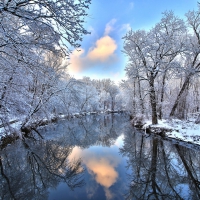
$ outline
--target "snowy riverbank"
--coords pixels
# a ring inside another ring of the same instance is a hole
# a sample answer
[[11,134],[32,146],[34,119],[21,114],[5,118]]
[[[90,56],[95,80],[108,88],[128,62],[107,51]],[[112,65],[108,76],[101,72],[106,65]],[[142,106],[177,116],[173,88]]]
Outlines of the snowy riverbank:
[[[158,120],[158,124],[156,125],[152,125],[150,121],[145,120],[147,121],[141,123],[145,125],[138,127],[143,130],[144,130],[144,132],[148,134],[149,132],[161,135],[162,136],[169,138],[193,144],[200,145],[200,124],[196,124],[194,120],[185,120],[171,119],[169,120]],[[70,115],[62,115],[54,116],[52,115],[49,119],[45,119],[41,120],[39,124],[35,121],[31,123],[29,123],[27,127],[26,127],[28,131],[35,127],[35,125],[40,126],[46,125],[53,122],[56,122],[57,120],[71,118],[78,118],[86,115],[97,114],[105,114],[121,112],[126,112],[122,110],[121,111],[117,111],[105,110],[107,111],[90,112],[74,113]],[[19,137],[23,135],[21,131],[22,122],[20,120],[16,119],[12,119],[11,123],[10,124],[9,129],[13,129],[9,131],[12,132],[14,137]],[[10,137],[11,135],[6,134],[6,130],[4,126],[0,126],[0,140],[2,140],[8,136]]]
[[149,130],[149,128],[153,130],[165,130],[165,134],[164,132],[165,137],[173,138],[179,140],[186,142],[200,145],[200,124],[196,124],[195,121],[196,120],[185,120],[171,119],[169,120],[159,120],[157,125],[152,125],[150,121],[146,121],[144,126],[141,128],[145,131]]

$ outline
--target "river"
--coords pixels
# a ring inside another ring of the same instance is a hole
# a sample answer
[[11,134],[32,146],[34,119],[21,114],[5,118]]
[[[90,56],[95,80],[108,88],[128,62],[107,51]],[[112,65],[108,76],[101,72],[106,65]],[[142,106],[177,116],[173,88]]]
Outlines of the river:
[[92,115],[69,120],[62,120],[44,127],[40,127],[37,132],[33,132],[27,137],[17,140],[13,143],[0,151],[0,199],[5,200],[15,199],[20,200],[43,200],[47,199],[52,200],[68,200],[78,199],[82,200],[91,199],[99,200],[145,199],[200,199],[200,147],[173,141],[168,141],[154,135],[147,135],[140,131],[133,128],[130,124],[129,117],[124,114],[108,114],[106,115]]

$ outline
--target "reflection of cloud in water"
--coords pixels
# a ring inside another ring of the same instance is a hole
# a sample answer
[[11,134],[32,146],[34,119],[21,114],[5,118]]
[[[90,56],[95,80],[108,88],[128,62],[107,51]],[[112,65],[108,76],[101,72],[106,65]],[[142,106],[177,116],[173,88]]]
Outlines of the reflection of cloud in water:
[[124,140],[124,135],[122,135],[118,137],[114,144],[115,146],[119,147],[119,148],[123,146]]
[[87,184],[86,191],[88,199],[91,199],[95,194],[98,188],[98,185],[96,184],[92,184],[94,183],[90,182]]
[[87,162],[88,163],[85,163],[88,168],[95,176],[95,178],[96,182],[107,188],[108,188],[115,183],[118,177],[118,173],[116,172],[114,167],[112,163],[106,158],[101,158],[100,160],[97,158],[94,159],[94,158],[90,160],[90,157]]
[[114,196],[108,188],[104,188],[106,198],[109,200],[113,198]]
[[110,191],[109,188],[111,186],[116,182],[118,177],[118,172],[114,169],[116,168],[119,162],[119,158],[109,151],[109,152],[102,150],[101,149],[102,154],[100,154],[93,149],[91,148],[92,149],[81,150],[80,148],[76,147],[75,147],[69,157],[70,161],[72,159],[76,159],[81,158],[82,162],[86,165],[88,172],[93,175],[97,183],[98,183],[104,187],[105,194],[107,198],[108,199],[112,199],[113,195]]

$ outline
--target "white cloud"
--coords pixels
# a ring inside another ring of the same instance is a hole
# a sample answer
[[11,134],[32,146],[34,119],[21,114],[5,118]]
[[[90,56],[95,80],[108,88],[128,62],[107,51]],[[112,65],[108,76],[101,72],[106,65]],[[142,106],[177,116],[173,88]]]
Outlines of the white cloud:
[[[70,62],[69,60],[70,65],[68,67],[68,72],[78,78],[80,74],[84,73],[86,70],[96,66],[103,66],[101,67],[107,66],[105,70],[109,71],[110,68],[108,66],[113,66],[112,64],[116,63],[118,60],[116,53],[115,53],[118,47],[118,46],[114,38],[112,38],[109,34],[114,30],[115,30],[116,19],[112,19],[106,24],[103,36],[99,38],[96,32],[93,27],[89,27],[89,30],[94,37],[95,35],[96,41],[87,51],[83,49],[80,49],[80,51],[74,50],[70,56]],[[126,24],[127,25],[123,25],[122,29],[125,29],[129,26]],[[118,30],[121,31],[120,27]]]
[[86,35],[87,37],[94,38],[98,38],[98,34],[95,29],[91,26],[90,25],[87,29],[91,34]]
[[108,35],[114,30],[114,26],[117,20],[116,19],[112,19],[111,21],[106,24],[106,26],[105,30],[104,35]]
[[108,60],[114,53],[114,52],[117,48],[117,45],[114,39],[113,39],[109,36],[105,36],[96,41],[95,46],[90,49],[87,55],[87,58],[92,61],[99,61],[103,62]]
[[83,49],[78,50],[80,51],[74,50],[70,56],[70,63],[67,69],[68,69],[68,72],[72,74],[75,73],[80,72],[82,67],[83,58],[80,57],[84,54],[84,51],[86,50]]
[[80,72],[97,64],[105,63],[108,64],[113,63],[116,61],[115,50],[117,49],[117,45],[115,40],[109,36],[107,34],[96,41],[93,47],[89,48],[88,52],[84,55],[85,51],[84,49],[80,49],[80,51],[74,50],[70,56],[70,64],[68,67],[68,69],[69,73],[73,74],[74,73]]
[[125,24],[122,25],[120,30],[123,31],[127,32],[131,30],[131,27],[129,23]]
[[134,3],[132,2],[130,2],[129,7],[130,5],[130,9],[131,11],[134,7]]

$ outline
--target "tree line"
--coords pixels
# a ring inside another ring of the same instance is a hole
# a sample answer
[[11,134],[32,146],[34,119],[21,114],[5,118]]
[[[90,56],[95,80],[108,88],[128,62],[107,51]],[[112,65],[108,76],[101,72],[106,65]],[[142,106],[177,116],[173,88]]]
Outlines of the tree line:
[[129,58],[125,69],[127,77],[127,80],[123,81],[122,85],[129,94],[128,100],[130,109],[135,116],[135,114],[148,115],[149,111],[152,118],[152,124],[157,124],[159,119],[171,117],[177,117],[183,119],[187,118],[189,113],[199,112],[199,87],[200,53],[200,5],[197,11],[190,11],[185,15],[186,19],[182,19],[178,17],[171,11],[164,12],[161,20],[154,27],[147,31],[145,30],[131,30],[123,37],[124,41],[124,46],[123,53]]
[[161,118],[173,117],[186,118],[189,113],[199,112],[199,75],[200,61],[199,57],[200,51],[200,10],[190,11],[186,14],[186,20],[181,19],[172,12],[164,12],[161,20],[149,31],[144,30],[130,31],[124,36],[124,48],[123,52],[128,58],[128,62],[125,68],[127,79],[122,81],[120,86],[110,79],[92,80],[88,76],[78,80],[70,76],[67,72],[68,61],[71,46],[78,49],[83,36],[90,33],[83,27],[91,1],[87,0],[68,1],[62,0],[44,0],[40,1],[34,0],[29,1],[23,0],[5,0],[0,2],[0,115],[1,127],[3,126],[6,133],[15,132],[9,122],[14,119],[20,119],[22,128],[31,123],[39,123],[43,118],[50,119],[61,114],[68,115],[72,113],[127,109],[134,115],[141,115],[147,117],[152,117],[152,123],[156,124]]
[[90,33],[84,27],[85,18],[91,2],[90,0],[79,0],[75,1],[71,0],[44,0],[40,1],[34,0],[27,1],[27,0],[4,0],[0,2],[0,100],[0,123],[4,128],[6,133],[15,132],[9,122],[15,118],[21,121],[21,127],[24,127],[31,123],[36,123],[45,118],[49,119],[60,114],[68,115],[77,112],[86,112],[105,109],[115,109],[115,100],[119,91],[115,83],[110,80],[92,80],[86,77],[80,80],[76,80],[67,73],[68,60],[71,47],[78,49],[83,36]]

